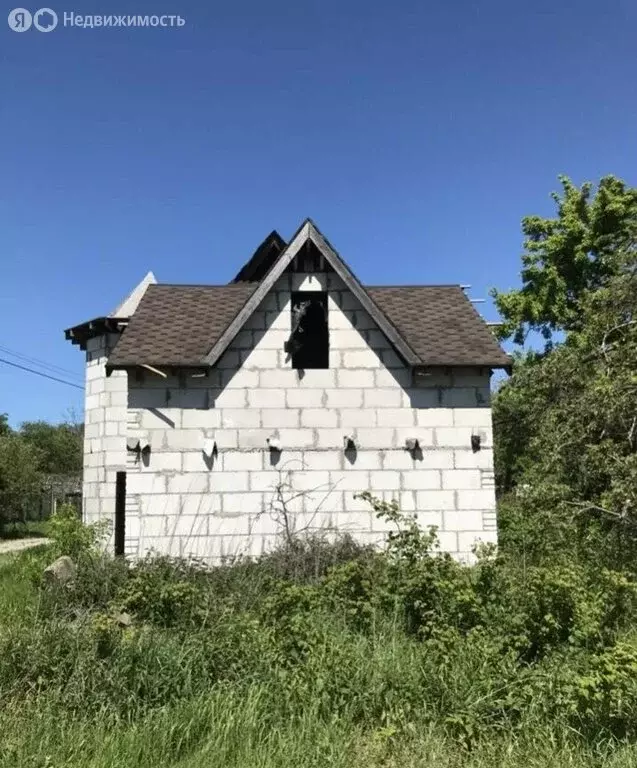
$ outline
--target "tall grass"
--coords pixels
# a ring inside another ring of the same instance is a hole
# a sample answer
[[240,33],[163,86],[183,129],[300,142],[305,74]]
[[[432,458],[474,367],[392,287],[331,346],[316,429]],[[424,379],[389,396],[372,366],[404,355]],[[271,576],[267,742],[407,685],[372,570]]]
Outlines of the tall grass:
[[263,682],[234,687],[219,686],[207,693],[152,710],[142,718],[105,723],[98,717],[72,716],[57,703],[42,697],[2,711],[1,768],[55,766],[86,768],[145,767],[214,768],[270,768],[375,767],[490,768],[497,766],[516,768],[550,768],[608,766],[631,768],[637,763],[637,750],[631,745],[600,744],[595,748],[574,744],[567,733],[540,722],[531,722],[520,733],[495,733],[468,751],[433,722],[416,720],[404,731],[382,726],[374,728],[355,720],[348,711],[335,711],[331,718],[308,696],[292,715],[279,696],[280,690],[274,685]]
[[489,558],[472,570],[430,553],[431,539],[412,530],[394,540],[387,555],[373,554],[341,542],[331,547],[315,542],[261,559],[212,569],[161,558],[129,566],[99,554],[66,525],[63,538],[78,555],[78,575],[73,583],[55,587],[41,583],[42,568],[60,551],[54,547],[25,552],[0,564],[0,766],[104,768],[114,766],[269,768],[335,766],[477,768],[637,766],[637,645],[630,633],[634,590],[630,575],[557,568],[522,574],[512,565]]

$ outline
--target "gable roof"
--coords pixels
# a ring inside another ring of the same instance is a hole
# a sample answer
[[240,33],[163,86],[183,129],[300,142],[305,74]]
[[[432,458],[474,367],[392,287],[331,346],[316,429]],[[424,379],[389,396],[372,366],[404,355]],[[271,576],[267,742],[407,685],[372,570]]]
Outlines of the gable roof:
[[[409,366],[473,366],[509,368],[513,361],[503,350],[460,286],[376,286],[365,288],[311,220],[307,218],[288,244],[274,231],[266,238],[230,284],[213,286],[154,284],[150,274],[134,293],[134,301],[123,302],[132,309],[132,316],[118,320],[116,328],[123,331],[108,360],[108,368],[125,368],[143,365],[149,366],[206,368],[215,364],[284,272],[295,267],[306,243],[317,255],[321,269],[332,270],[336,273]],[[93,331],[93,322],[66,331],[67,337],[80,344],[86,335],[99,333],[101,326]]]
[[307,218],[278,259],[270,269],[248,300],[205,357],[205,364],[214,365],[259,305],[308,240],[316,246],[324,258],[368,313],[405,361],[410,365],[417,365],[419,360],[417,355],[376,304],[372,301],[359,281],[344,261],[323,236],[311,220]]
[[[252,282],[219,286],[151,285],[109,358],[109,367],[123,368],[147,365],[162,367],[207,367],[203,359],[256,289]],[[511,365],[511,360],[500,348],[487,326],[459,286],[416,286],[394,287],[374,286],[366,289],[371,299],[380,306],[417,354],[419,366],[449,366],[505,368]]]
[[257,282],[261,280],[272,266],[283,250],[286,248],[287,244],[275,229],[273,230],[256,249],[253,255],[250,259],[241,269],[232,282]]

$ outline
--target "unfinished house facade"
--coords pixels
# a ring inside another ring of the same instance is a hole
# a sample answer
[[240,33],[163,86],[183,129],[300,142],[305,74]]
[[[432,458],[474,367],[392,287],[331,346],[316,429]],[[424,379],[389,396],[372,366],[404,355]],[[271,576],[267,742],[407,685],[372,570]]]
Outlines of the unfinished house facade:
[[291,535],[348,533],[362,543],[383,544],[388,526],[356,494],[368,490],[381,499],[395,499],[403,511],[416,514],[422,526],[437,526],[440,549],[469,560],[475,543],[497,541],[490,393],[490,373],[511,363],[460,286],[364,286],[309,219],[287,243],[274,231],[229,285],[159,285],[150,273],[115,312],[67,330],[65,335],[86,352],[86,394],[83,511],[85,521],[111,520],[113,550],[136,558],[152,551],[215,562],[238,555],[258,556]]

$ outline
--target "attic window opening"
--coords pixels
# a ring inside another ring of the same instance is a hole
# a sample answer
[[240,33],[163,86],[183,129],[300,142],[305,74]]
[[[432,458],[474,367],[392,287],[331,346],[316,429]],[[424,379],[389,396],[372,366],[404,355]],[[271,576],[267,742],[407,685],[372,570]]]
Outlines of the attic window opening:
[[327,297],[327,292],[313,292],[292,292],[291,299],[291,323],[292,331],[285,350],[291,355],[293,369],[327,369],[329,365],[329,339]]

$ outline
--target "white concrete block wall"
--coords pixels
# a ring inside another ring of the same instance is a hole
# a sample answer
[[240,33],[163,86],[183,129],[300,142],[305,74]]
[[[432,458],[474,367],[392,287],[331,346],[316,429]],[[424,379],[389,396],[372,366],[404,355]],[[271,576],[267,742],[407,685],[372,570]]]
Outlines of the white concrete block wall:
[[[87,341],[83,488],[83,515],[86,523],[93,523],[102,520],[110,520],[112,537],[115,509],[115,487],[117,471],[127,470],[126,440],[129,416],[127,407],[128,393],[128,377],[125,371],[114,371],[110,376],[106,376],[105,366],[108,355],[118,336],[114,334],[106,334]],[[127,507],[127,517],[131,522],[129,530],[131,543],[134,549],[134,498]]]
[[[127,494],[139,516],[127,526],[127,549],[141,555],[150,550],[214,559],[241,553],[254,555],[273,547],[283,532],[282,505],[288,510],[291,525],[298,531],[339,529],[351,533],[364,543],[382,543],[387,528],[354,493],[368,489],[381,498],[397,500],[404,511],[417,512],[421,524],[438,526],[441,547],[464,559],[470,558],[474,540],[496,541],[489,373],[486,369],[438,370],[417,379],[403,366],[379,328],[335,275],[287,275],[280,279],[213,370],[205,378],[184,372],[167,380],[149,373],[129,378],[128,417],[122,421],[119,398],[107,407],[92,400],[90,412],[100,419],[100,461],[96,468],[111,472],[121,443],[103,443],[107,432],[119,441],[121,424],[127,424],[128,435],[148,439],[152,449],[147,463],[128,464]],[[291,290],[324,290],[327,286],[331,368],[296,372],[283,349],[291,328]],[[101,491],[98,480],[88,488],[104,504],[111,492],[109,484]],[[353,435],[357,446],[356,455],[344,454],[343,436]],[[274,435],[283,445],[280,457],[270,453],[266,440]],[[421,449],[414,457],[404,448],[406,438],[417,438]],[[217,455],[210,461],[202,450],[208,441],[216,441]],[[481,437],[481,449],[474,453],[470,439],[475,433]],[[125,380],[96,377],[104,387]]]

